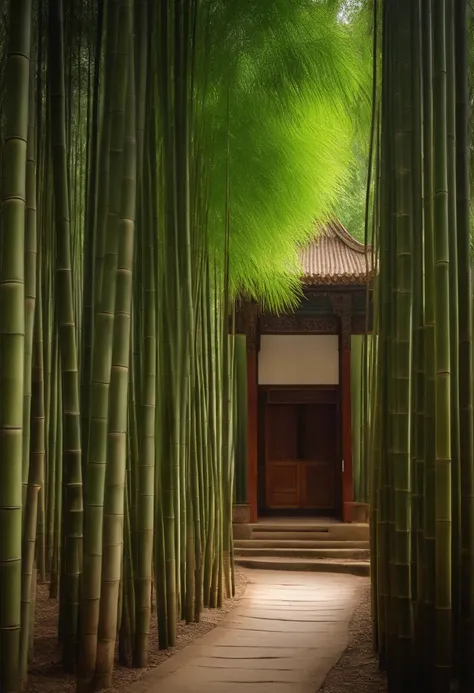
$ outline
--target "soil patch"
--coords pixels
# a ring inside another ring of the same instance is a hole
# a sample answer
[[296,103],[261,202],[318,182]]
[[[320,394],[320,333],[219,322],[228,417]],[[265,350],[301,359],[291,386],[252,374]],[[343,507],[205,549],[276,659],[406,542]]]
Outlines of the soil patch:
[[[49,584],[37,586],[34,659],[31,664],[27,689],[27,693],[74,693],[76,684],[75,677],[64,672],[60,663],[60,653],[57,637],[58,601],[49,599]],[[113,688],[109,689],[110,693],[119,691],[140,680],[145,674],[191,643],[194,639],[202,637],[218,625],[229,612],[239,603],[245,592],[247,580],[242,572],[235,569],[236,596],[232,599],[224,599],[223,609],[204,609],[199,623],[194,623],[187,625],[180,621],[177,626],[177,645],[169,650],[158,650],[156,616],[152,617],[150,637],[150,648],[149,667],[145,669],[126,668],[116,663],[114,671]]]
[[363,591],[363,595],[350,624],[349,643],[339,661],[329,673],[320,689],[320,693],[386,693],[387,689],[385,675],[379,670],[378,661],[374,653],[372,644],[371,601],[369,580]]

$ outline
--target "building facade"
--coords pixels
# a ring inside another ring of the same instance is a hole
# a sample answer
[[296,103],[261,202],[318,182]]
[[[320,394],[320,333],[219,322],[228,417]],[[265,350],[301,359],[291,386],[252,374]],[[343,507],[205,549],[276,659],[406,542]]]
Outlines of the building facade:
[[354,506],[352,403],[357,393],[351,392],[351,346],[355,337],[371,329],[371,283],[372,249],[356,241],[336,219],[322,226],[315,240],[302,250],[300,256],[303,272],[303,298],[295,314],[279,316],[263,313],[257,303],[243,303],[237,320],[238,330],[246,336],[247,392],[246,430],[247,446],[245,461],[244,488],[240,489],[239,505],[234,516],[236,521],[257,522],[259,517],[276,515],[293,516],[325,516],[348,522],[355,520]]

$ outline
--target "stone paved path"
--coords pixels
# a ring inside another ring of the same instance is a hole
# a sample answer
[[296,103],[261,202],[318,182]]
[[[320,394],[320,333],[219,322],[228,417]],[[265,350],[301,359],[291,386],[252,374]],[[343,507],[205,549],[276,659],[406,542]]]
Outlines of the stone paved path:
[[316,693],[330,669],[338,660],[347,644],[349,622],[367,579],[346,575],[248,570],[246,574],[249,580],[246,592],[238,607],[213,631],[176,654],[129,689],[129,693]]

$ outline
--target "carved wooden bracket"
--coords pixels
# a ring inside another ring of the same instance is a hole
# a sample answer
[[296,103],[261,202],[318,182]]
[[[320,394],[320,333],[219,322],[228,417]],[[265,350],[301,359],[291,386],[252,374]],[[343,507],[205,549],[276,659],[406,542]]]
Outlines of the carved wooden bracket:
[[341,324],[341,342],[343,350],[350,350],[351,345],[352,309],[352,298],[351,294],[331,294],[330,297],[334,313],[339,317]]

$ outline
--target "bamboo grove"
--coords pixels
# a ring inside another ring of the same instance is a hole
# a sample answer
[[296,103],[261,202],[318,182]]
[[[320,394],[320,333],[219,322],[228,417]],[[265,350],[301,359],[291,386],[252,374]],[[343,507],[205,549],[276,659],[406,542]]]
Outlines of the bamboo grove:
[[372,507],[372,569],[375,645],[392,691],[472,691],[474,684],[474,487],[471,277],[469,242],[469,95],[467,77],[467,4],[462,0],[386,0],[375,4],[376,40],[381,42],[381,62],[376,64],[376,80],[380,85],[379,109],[376,113],[377,155],[374,218],[378,273],[375,290],[375,359],[373,366],[371,427]]
[[291,262],[297,243],[310,236],[313,218],[328,209],[346,168],[351,132],[350,106],[362,89],[363,50],[348,70],[348,57],[360,48],[337,20],[335,3],[311,3],[264,2],[205,0],[4,0],[2,4],[0,82],[0,690],[13,693],[26,689],[29,662],[34,653],[35,596],[38,583],[49,583],[50,597],[58,601],[58,637],[65,671],[76,672],[78,692],[110,688],[116,655],[124,665],[147,667],[152,608],[156,609],[159,647],[175,644],[177,620],[198,621],[203,607],[219,607],[234,590],[231,517],[234,491],[234,439],[243,422],[235,416],[235,384],[242,371],[242,350],[233,335],[233,301],[241,290],[277,309],[292,304],[298,287]]

